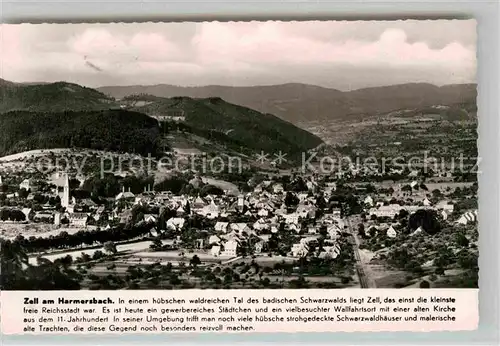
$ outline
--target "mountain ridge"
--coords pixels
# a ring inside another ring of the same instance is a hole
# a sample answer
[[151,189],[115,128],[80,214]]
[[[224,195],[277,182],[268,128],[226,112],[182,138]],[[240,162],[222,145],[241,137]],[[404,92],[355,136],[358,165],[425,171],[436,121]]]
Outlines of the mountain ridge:
[[207,86],[185,87],[166,84],[159,84],[147,86],[134,85],[130,86],[112,86],[96,88],[101,92],[119,99],[134,94],[148,94],[159,97],[167,97],[184,96],[196,98],[204,98],[218,96],[230,103],[241,105],[265,113],[273,114],[287,121],[297,124],[340,119],[345,119],[352,115],[378,114],[402,109],[422,107],[437,105],[451,105],[474,102],[477,95],[477,84],[473,83],[457,84],[438,86],[428,83],[409,83],[385,86],[363,88],[350,91],[343,91],[324,87],[298,83],[287,83],[285,84],[258,86],[219,86],[215,85]]

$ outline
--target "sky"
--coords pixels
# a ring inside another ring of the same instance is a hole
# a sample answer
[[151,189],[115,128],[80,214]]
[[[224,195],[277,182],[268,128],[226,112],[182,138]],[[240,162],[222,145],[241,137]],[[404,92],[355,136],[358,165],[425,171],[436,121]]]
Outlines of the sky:
[[138,85],[170,84],[184,86],[207,85],[225,85],[242,86],[290,83],[304,83],[345,90],[413,82],[424,82],[438,85],[476,82],[476,22],[472,20],[408,20],[404,21],[318,21],[300,22],[258,21],[246,22],[221,22],[70,24],[2,24],[0,28],[0,78],[17,82],[45,82],[66,81],[93,87],[116,85]]

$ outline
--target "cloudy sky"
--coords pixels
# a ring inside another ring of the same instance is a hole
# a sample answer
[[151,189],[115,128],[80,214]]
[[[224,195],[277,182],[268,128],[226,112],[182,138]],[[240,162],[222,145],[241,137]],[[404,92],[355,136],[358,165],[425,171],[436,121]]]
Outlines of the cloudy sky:
[[472,20],[442,20],[438,21],[399,21],[253,22],[153,23],[131,24],[42,24],[0,25],[0,72],[3,79],[19,82],[49,82],[65,80],[93,87],[108,85],[158,84],[162,83],[187,86],[198,85],[263,85],[298,82],[346,90],[372,86],[396,84],[410,82],[429,82],[437,85],[475,82],[476,70],[476,23]]

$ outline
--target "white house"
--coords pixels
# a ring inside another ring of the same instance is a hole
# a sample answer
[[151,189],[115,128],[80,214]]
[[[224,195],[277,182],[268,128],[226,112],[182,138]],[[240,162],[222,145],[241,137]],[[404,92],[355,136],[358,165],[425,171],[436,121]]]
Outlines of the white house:
[[145,214],[144,217],[144,221],[147,223],[155,223],[157,221],[158,215],[150,214]]
[[465,213],[456,221],[458,224],[462,224],[465,225],[472,222],[477,222],[478,212],[477,210],[474,211],[470,211]]
[[229,223],[227,222],[217,222],[215,225],[215,231],[219,232],[223,232],[226,233],[228,231],[228,227]]
[[395,230],[392,225],[391,225],[387,231],[386,233],[387,237],[391,238],[395,238],[397,235],[396,231]]
[[26,191],[30,190],[31,186],[31,179],[26,179],[22,181],[19,186],[19,189],[25,189]]
[[75,227],[86,227],[89,219],[89,215],[86,213],[69,213],[68,218],[70,226]]
[[371,205],[372,207],[374,202],[372,197],[371,196],[367,196],[364,200],[364,203],[369,206],[371,207]]
[[260,241],[255,244],[255,252],[256,254],[260,254],[262,251],[264,247],[265,243],[263,240]]
[[126,192],[124,187],[123,187],[121,192],[115,197],[116,201],[122,200],[131,201],[135,201],[135,196],[130,190]]
[[334,224],[331,225],[327,227],[327,232],[329,236],[330,239],[338,239],[340,236],[341,231],[342,233],[342,228],[341,230],[339,226],[340,225]]
[[208,244],[211,245],[219,245],[221,240],[217,235],[211,235],[208,240]]
[[299,215],[294,213],[295,214],[289,214],[283,215],[284,219],[286,224],[298,224],[300,216]]
[[245,223],[233,223],[231,224],[230,225],[230,229],[239,233],[240,234],[244,233],[242,232],[250,233],[251,231],[250,227]]
[[424,231],[422,227],[418,227],[414,232],[409,235],[412,236],[422,233]]
[[208,205],[202,208],[200,214],[205,216],[206,218],[210,219],[214,219],[218,217],[219,215],[219,207],[213,202],[215,201],[210,201],[212,202]]
[[185,209],[181,206],[179,206],[176,211],[177,215],[177,216],[181,216],[185,214]]
[[292,257],[304,257],[308,254],[309,248],[308,244],[304,242],[300,242],[300,243],[293,244],[291,249]]
[[296,214],[297,214],[302,218],[314,218],[315,216],[316,209],[314,206],[301,204],[297,207]]
[[310,226],[309,228],[308,226],[308,232],[306,233],[311,234],[317,234],[318,232],[318,228],[314,226]]
[[233,239],[228,241],[224,244],[224,250],[221,254],[221,256],[230,257],[236,257],[237,255],[237,250],[239,245],[237,241]]
[[215,246],[212,246],[211,251],[210,250],[211,255],[215,257],[219,257],[221,253],[221,246],[217,245],[213,245]]
[[340,248],[338,244],[336,244],[332,246],[325,246],[323,247],[323,251],[321,252],[320,253],[318,257],[321,258],[326,258],[333,259],[337,258],[340,253]]
[[185,219],[183,218],[175,217],[168,220],[167,219],[166,225],[167,229],[174,230],[181,230],[183,227],[185,223]]
[[426,206],[431,206],[432,204],[430,200],[426,198],[423,200],[423,205]]
[[195,209],[201,209],[205,207],[206,205],[206,203],[199,195],[193,202],[192,208]]
[[269,211],[267,209],[263,208],[259,210],[257,214],[258,216],[263,217],[267,217],[269,215]]
[[452,213],[454,210],[454,206],[453,204],[449,204],[449,202],[445,200],[438,202],[435,207],[437,208],[435,209],[441,209],[447,212],[448,213]]
[[294,231],[298,233],[301,231],[301,227],[300,223],[291,223],[293,224],[288,224],[287,226],[290,231]]
[[22,211],[25,216],[26,220],[29,220],[30,218],[31,212],[32,214],[32,209],[30,208],[23,208]]
[[392,204],[388,205],[385,205],[381,206],[377,209],[378,208],[374,208],[370,209],[369,214],[371,215],[375,215],[378,217],[388,217],[392,218],[397,215],[398,215],[400,211],[403,208],[398,204]]
[[284,189],[282,184],[278,183],[277,183],[273,185],[272,189],[275,194],[278,194],[284,192]]
[[448,218],[448,213],[444,210],[441,211],[441,215],[443,219],[443,220],[447,220]]
[[269,226],[268,222],[265,219],[261,218],[260,219],[256,221],[253,225],[253,229],[257,230],[258,231],[264,230],[270,227]]

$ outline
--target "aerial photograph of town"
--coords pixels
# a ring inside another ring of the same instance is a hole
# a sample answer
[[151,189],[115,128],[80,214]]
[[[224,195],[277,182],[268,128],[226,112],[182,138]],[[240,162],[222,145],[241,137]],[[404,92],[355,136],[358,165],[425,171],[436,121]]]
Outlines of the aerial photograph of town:
[[0,224],[1,290],[125,290],[238,289],[478,288],[478,117],[476,103],[476,23],[472,20],[403,21],[219,22],[72,24],[1,24],[0,101]]

